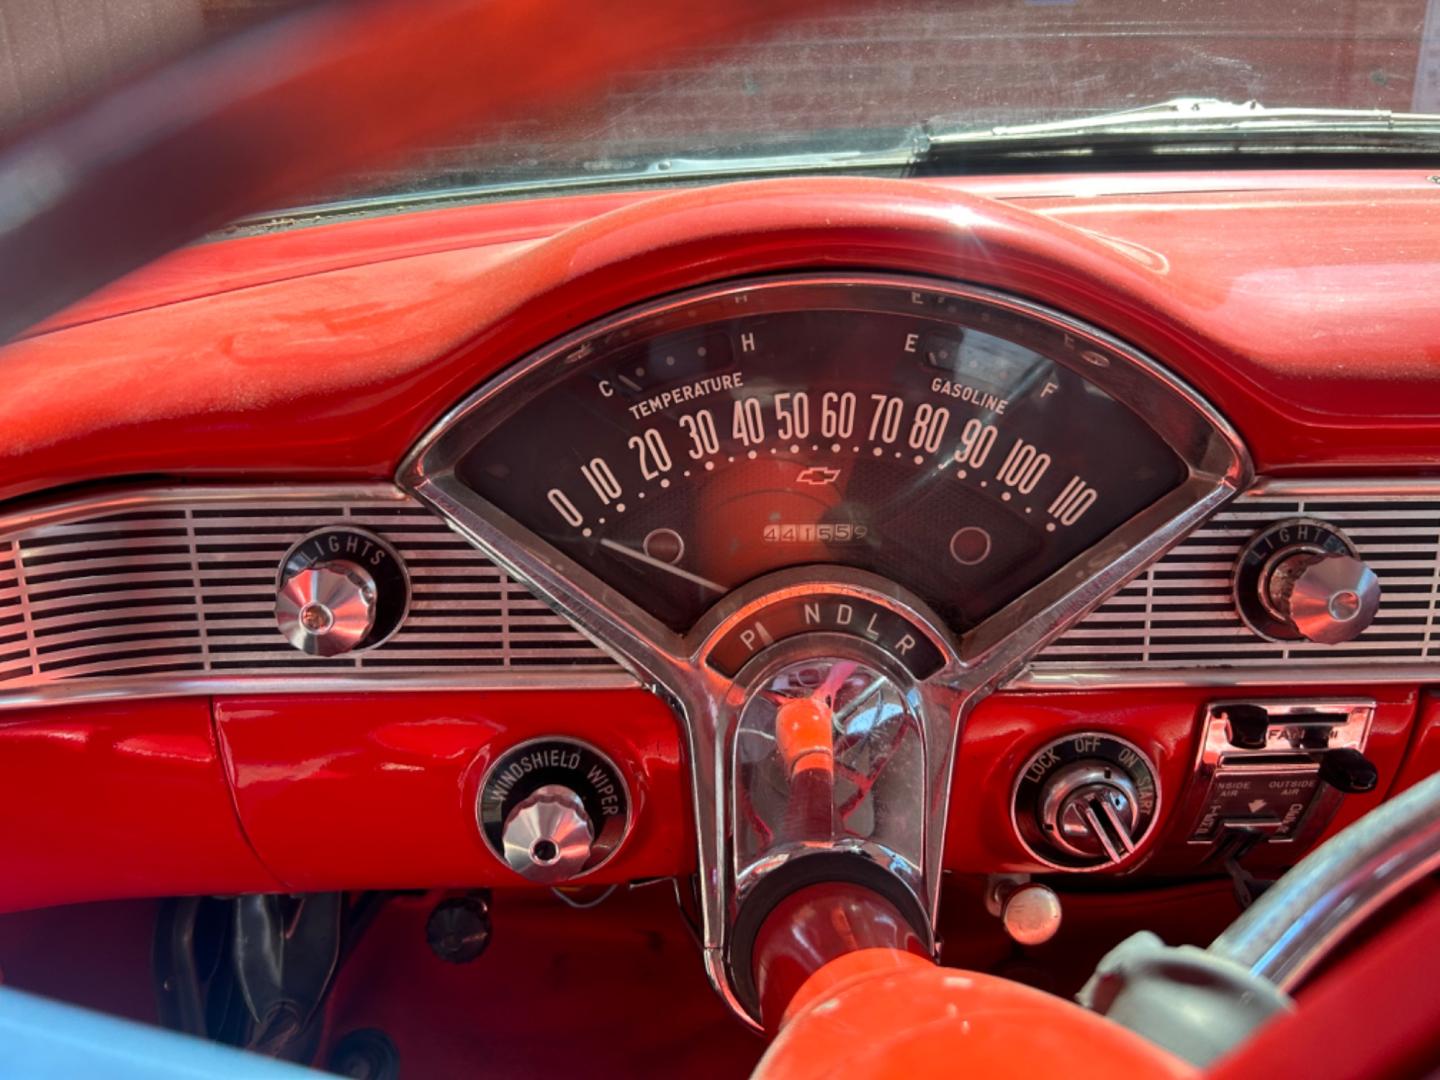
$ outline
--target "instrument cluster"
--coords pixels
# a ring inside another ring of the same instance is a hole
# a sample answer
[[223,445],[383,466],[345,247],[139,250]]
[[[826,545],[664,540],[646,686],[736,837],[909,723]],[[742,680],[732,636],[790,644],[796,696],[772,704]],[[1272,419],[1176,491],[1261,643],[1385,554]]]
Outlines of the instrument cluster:
[[493,408],[464,421],[448,439],[470,439],[454,469],[461,482],[677,631],[687,630],[714,602],[748,581],[790,566],[835,565],[865,569],[921,595],[956,634],[970,630],[1181,483],[1187,466],[1148,422],[1091,376],[1121,362],[1103,346],[999,297],[969,295],[931,280],[793,278],[757,281],[660,302],[584,331],[534,361],[495,394]]

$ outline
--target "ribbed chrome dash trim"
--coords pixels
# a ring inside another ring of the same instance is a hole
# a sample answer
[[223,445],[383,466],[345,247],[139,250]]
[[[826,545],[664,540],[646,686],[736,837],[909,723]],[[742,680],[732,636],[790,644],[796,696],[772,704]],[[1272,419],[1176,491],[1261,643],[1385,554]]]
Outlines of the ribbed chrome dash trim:
[[[260,689],[289,691],[429,687],[440,688],[627,685],[631,681],[610,657],[502,571],[428,510],[392,485],[285,486],[131,489],[0,515],[0,708],[67,700]],[[274,612],[276,570],[289,547],[316,529],[349,524],[374,532],[395,547],[409,568],[413,592],[410,613],[397,633],[381,647],[335,660],[307,656],[290,647],[275,627]]]
[[[1440,480],[1306,481],[1264,480],[1215,515],[1132,582],[1040,653],[1013,686],[1035,688],[1184,684],[1275,684],[1321,677],[1334,681],[1416,681],[1440,675],[1440,640],[1436,640],[1434,622],[1440,599]],[[1276,643],[1259,638],[1240,621],[1231,596],[1232,570],[1248,538],[1270,523],[1298,515],[1322,519],[1343,529],[1381,580],[1382,601],[1374,623],[1356,640],[1340,646],[1307,643]]]

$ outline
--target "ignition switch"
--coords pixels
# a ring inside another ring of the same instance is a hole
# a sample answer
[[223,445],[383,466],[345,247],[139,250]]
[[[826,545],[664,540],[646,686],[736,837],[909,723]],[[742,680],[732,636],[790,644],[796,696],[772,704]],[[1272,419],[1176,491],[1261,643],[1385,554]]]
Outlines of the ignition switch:
[[1148,837],[1156,820],[1159,800],[1154,768],[1139,748],[1116,736],[1087,731],[1052,742],[1031,758],[1018,779],[1013,799],[1013,818],[1018,835],[1031,855],[1048,866],[1073,870],[1098,870],[1128,862]]

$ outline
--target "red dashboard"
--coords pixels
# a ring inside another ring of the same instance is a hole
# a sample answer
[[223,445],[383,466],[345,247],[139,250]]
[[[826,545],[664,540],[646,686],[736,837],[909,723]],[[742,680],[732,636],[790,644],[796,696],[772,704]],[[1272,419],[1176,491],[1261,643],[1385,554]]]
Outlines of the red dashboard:
[[[462,395],[513,359],[587,320],[660,293],[761,271],[837,268],[919,272],[990,286],[1055,306],[1124,338],[1183,375],[1236,426],[1262,476],[1392,481],[1422,477],[1440,450],[1426,267],[1440,257],[1433,179],[1411,172],[1310,175],[1260,173],[1098,177],[1078,196],[1071,181],[999,178],[965,182],[775,181],[665,194],[603,196],[436,211],[213,241],[175,254],[74,308],[7,349],[3,454],[7,494],[22,501],[17,521],[44,520],[49,488],[123,486],[388,481],[418,436]],[[442,692],[373,684],[374,696],[319,693],[302,664],[263,685],[295,693],[255,698],[195,680],[180,697],[142,703],[87,703],[63,681],[16,679],[6,705],[3,797],[31,826],[9,835],[3,903],[10,908],[158,892],[504,883],[511,875],[487,852],[464,806],[492,754],[530,735],[559,732],[589,739],[620,761],[634,788],[638,828],[598,881],[673,876],[693,865],[679,734],[662,703],[638,690],[566,689],[578,676],[556,672],[554,691],[505,689],[510,673],[447,673]],[[996,791],[1045,737],[1105,727],[1142,745],[1158,762],[1166,790],[1180,791],[1196,756],[1196,719],[1203,703],[1234,692],[1205,687],[1047,691],[1036,681],[983,703],[968,721],[958,756],[945,865],[974,874],[1027,868]],[[1207,668],[1214,688],[1269,680],[1264,697],[1361,696],[1379,702],[1369,748],[1383,780],[1375,795],[1348,799],[1336,825],[1351,819],[1440,751],[1420,708],[1421,671],[1406,678],[1391,665],[1374,684],[1363,666],[1323,665],[1287,681]],[[46,704],[24,707],[39,685]]]
[[[622,854],[586,880],[599,884],[681,876],[694,871],[694,842],[678,731],[667,708],[639,690],[443,692],[166,699],[143,704],[94,704],[13,711],[0,731],[4,803],[29,823],[6,844],[15,873],[6,884],[3,903],[11,910],[99,899],[208,892],[410,888],[435,883],[506,887],[519,880],[487,850],[473,824],[473,806],[480,779],[499,750],[531,738],[556,734],[582,739],[609,753],[631,778],[637,825]],[[1147,691],[997,695],[978,707],[967,723],[957,760],[944,866],[953,872],[979,875],[1034,868],[1016,839],[1002,793],[1033,750],[1064,734],[1102,727],[1144,746],[1161,766],[1163,787],[1182,791],[1193,763],[1196,718],[1215,693],[1197,688]],[[1367,748],[1383,779],[1374,794],[1349,797],[1324,835],[1331,835],[1385,798],[1430,775],[1440,748],[1440,709],[1410,686],[1346,686],[1342,692],[1380,703]],[[1198,859],[1185,856],[1182,821],[1157,842],[1164,855],[1146,872],[1195,873]],[[1335,688],[1304,683],[1281,696],[1334,697]],[[1286,852],[1265,860],[1272,869],[1294,859]]]
[[807,1077],[1039,1076],[1422,1075],[1440,1062],[1440,1006],[1429,992],[1440,895],[1440,343],[1433,303],[1440,254],[1440,1],[1345,5],[1308,24],[1280,6],[1064,4],[729,4],[191,0],[99,21],[100,50],[55,0],[0,34],[1,123],[0,284],[0,1020],[7,1071],[200,1075],[302,1064],[372,1080],[473,1073]]
[[[6,491],[12,496],[60,485],[145,474],[387,480],[422,432],[458,399],[501,366],[583,323],[633,303],[705,282],[784,269],[838,267],[917,272],[997,287],[1079,316],[1163,360],[1218,406],[1245,439],[1260,475],[1414,474],[1433,462],[1438,437],[1428,377],[1433,363],[1426,271],[1440,244],[1433,222],[1440,190],[1423,172],[1247,173],[1096,178],[1093,196],[1076,196],[1071,178],[931,182],[847,180],[768,181],[655,195],[597,196],[436,211],[213,242],[176,253],[52,320],[48,329],[6,350],[12,390],[4,405]],[[143,377],[147,395],[127,393]],[[45,393],[58,378],[66,394]]]
[[[1037,615],[1031,650],[973,701],[938,786],[949,794],[943,845],[925,854],[952,876],[1055,874],[1090,868],[1120,883],[1214,878],[1228,856],[1205,818],[1220,752],[1210,742],[1238,704],[1291,719],[1260,736],[1258,748],[1304,766],[1319,748],[1360,752],[1379,780],[1332,798],[1297,832],[1280,820],[1246,866],[1273,871],[1433,771],[1440,758],[1440,715],[1431,696],[1440,583],[1440,341],[1434,333],[1432,268],[1440,262],[1440,184],[1422,171],[1235,172],[951,180],[800,179],[463,207],[224,235],[173,254],[53,318],[5,349],[0,425],[4,557],[0,589],[0,814],[25,826],[0,833],[0,910],[159,895],[522,886],[485,830],[484,785],[534,739],[592,748],[628,795],[624,835],[581,880],[601,885],[687,876],[710,858],[696,824],[696,746],[661,678],[547,585],[546,568],[491,556],[494,537],[410,491],[416,450],[480,386],[586,324],[675,293],[773,274],[925,275],[1058,311],[1155,360],[1228,424],[1242,450],[1222,483],[1240,492],[1155,543],[1139,573],[1098,580],[1052,634]],[[1375,625],[1339,647],[1279,642],[1256,633],[1233,593],[1253,534],[1295,519],[1325,521],[1377,570],[1383,592]],[[378,537],[408,566],[410,599],[384,642],[355,658],[296,653],[276,631],[271,608],[281,566],[308,537],[351,526]],[[1148,814],[1138,846],[1066,863],[1018,826],[1025,775],[1054,747],[1099,732],[1116,739],[1117,762],[1145,761],[1130,792]],[[87,613],[65,605],[86,590],[104,599]],[[1321,746],[1293,733],[1324,716]],[[623,600],[594,584],[596,604]]]

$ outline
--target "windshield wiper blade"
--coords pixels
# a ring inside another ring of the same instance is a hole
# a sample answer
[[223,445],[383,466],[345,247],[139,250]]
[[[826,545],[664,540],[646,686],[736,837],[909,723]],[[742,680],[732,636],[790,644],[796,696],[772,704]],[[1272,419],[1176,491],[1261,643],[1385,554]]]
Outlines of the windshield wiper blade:
[[1274,151],[1288,147],[1299,149],[1372,150],[1387,147],[1440,149],[1440,114],[1395,113],[1389,110],[1267,107],[1254,100],[1238,103],[1211,98],[1177,98],[1148,106],[1053,122],[973,128],[949,127],[943,117],[926,123],[927,145],[923,160],[931,161],[957,154],[986,156],[1039,154],[1086,153],[1118,148],[1159,153],[1213,152],[1218,149]]

